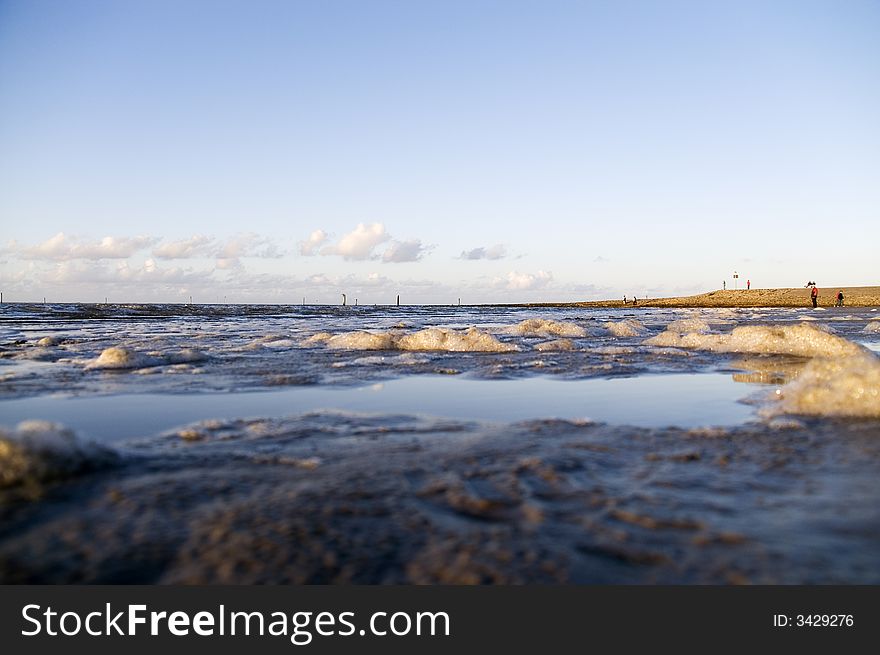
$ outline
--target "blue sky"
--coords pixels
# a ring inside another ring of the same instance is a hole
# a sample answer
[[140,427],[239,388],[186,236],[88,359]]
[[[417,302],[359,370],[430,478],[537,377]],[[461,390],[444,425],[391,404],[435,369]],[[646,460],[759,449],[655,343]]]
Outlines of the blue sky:
[[755,286],[878,284],[876,263],[880,229],[880,2],[747,2],[277,1],[0,0],[0,288],[9,300],[156,301],[200,301],[337,302],[341,291],[364,302],[450,302],[561,300],[690,293],[717,288],[737,270]]

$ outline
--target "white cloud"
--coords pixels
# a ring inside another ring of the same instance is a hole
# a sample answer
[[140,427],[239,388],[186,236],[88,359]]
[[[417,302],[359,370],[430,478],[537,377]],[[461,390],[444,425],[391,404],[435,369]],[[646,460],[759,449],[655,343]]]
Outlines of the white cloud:
[[384,262],[394,263],[413,262],[420,260],[429,249],[423,245],[419,239],[405,241],[393,241],[385,251],[382,258]]
[[332,277],[322,273],[312,275],[304,279],[302,283],[307,287],[316,289],[333,290],[333,291],[351,289],[383,287],[393,287],[396,283],[392,280],[375,272],[371,272],[365,277],[353,275],[337,276]]
[[312,256],[316,255],[319,247],[328,240],[328,235],[324,230],[318,229],[311,233],[307,240],[299,242],[299,251],[302,256]]
[[176,267],[165,269],[158,266],[155,260],[147,259],[141,266],[134,267],[125,261],[112,266],[93,262],[65,261],[57,264],[44,276],[46,281],[60,285],[74,284],[131,285],[143,285],[152,284],[164,287],[205,281],[211,277],[212,271],[196,271]]
[[137,252],[146,248],[156,242],[155,238],[145,236],[127,237],[119,237],[107,236],[97,242],[86,242],[79,239],[66,236],[62,231],[38,245],[18,249],[16,255],[22,259],[65,261],[79,259],[97,260],[104,259],[125,259]]
[[277,247],[272,239],[253,233],[243,233],[230,238],[220,247],[218,257],[226,259],[233,259],[241,257],[274,258],[280,258],[283,254]]
[[13,239],[8,241],[4,247],[0,248],[0,253],[4,254],[16,254],[20,249],[16,240]]
[[502,287],[509,290],[516,290],[520,291],[538,289],[545,287],[552,282],[553,278],[552,273],[540,270],[533,274],[516,271],[511,271],[504,278],[498,277],[493,280],[493,286]]
[[153,255],[161,259],[186,259],[200,257],[211,257],[216,246],[214,238],[202,235],[194,235],[188,239],[166,242],[163,243],[153,250]]
[[278,258],[282,256],[282,252],[277,248],[272,239],[253,233],[243,233],[231,237],[221,243],[216,238],[203,235],[195,235],[187,239],[165,242],[153,250],[153,256],[162,259],[191,259],[215,257],[217,269],[232,269],[241,266],[240,258],[244,257],[267,258]]
[[479,260],[483,259],[492,260],[496,260],[504,258],[507,254],[506,247],[502,244],[496,244],[490,247],[478,247],[465,252],[463,250],[459,258],[465,260]]
[[332,280],[327,276],[322,273],[320,274],[315,274],[308,277],[304,281],[307,286],[330,286],[334,284]]
[[234,257],[228,258],[221,257],[216,260],[215,265],[218,270],[231,270],[240,268],[243,266],[240,259]]
[[361,261],[374,258],[373,253],[375,247],[391,238],[382,223],[375,223],[368,225],[359,223],[353,231],[343,236],[337,244],[326,246],[320,251],[322,255],[339,255],[348,260]]

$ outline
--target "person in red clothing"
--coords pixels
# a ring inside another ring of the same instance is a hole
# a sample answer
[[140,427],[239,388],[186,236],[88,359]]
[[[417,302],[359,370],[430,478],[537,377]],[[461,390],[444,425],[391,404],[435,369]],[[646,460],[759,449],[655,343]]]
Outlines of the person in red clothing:
[[818,289],[818,287],[814,285],[812,288],[811,293],[811,297],[813,309],[817,307]]
[[751,279],[747,280],[747,290],[751,289],[750,288],[750,280]]

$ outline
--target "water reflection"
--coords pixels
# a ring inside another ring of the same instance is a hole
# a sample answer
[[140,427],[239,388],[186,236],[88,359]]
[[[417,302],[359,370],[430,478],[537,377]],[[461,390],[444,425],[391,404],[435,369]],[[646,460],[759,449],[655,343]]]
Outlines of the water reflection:
[[742,356],[731,362],[731,366],[735,368],[744,369],[745,372],[732,374],[733,380],[737,382],[766,385],[782,385],[796,379],[806,365],[808,360],[802,358],[781,356]]
[[645,427],[668,427],[729,426],[744,423],[751,417],[751,410],[737,401],[743,391],[728,374],[661,374],[606,379],[562,380],[544,377],[494,381],[438,376],[411,376],[358,388],[300,387],[271,392],[180,394],[136,394],[79,397],[31,398],[3,402],[3,422],[9,424],[35,417],[60,422],[88,437],[108,441],[147,436],[195,421],[218,418],[287,416],[306,412],[345,411],[384,414],[411,414],[471,420],[507,422],[544,418],[578,419]]

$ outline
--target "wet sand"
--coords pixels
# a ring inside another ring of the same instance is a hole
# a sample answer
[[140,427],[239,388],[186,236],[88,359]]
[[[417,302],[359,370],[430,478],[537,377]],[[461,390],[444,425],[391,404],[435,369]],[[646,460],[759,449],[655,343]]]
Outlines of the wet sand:
[[[765,289],[753,288],[749,290],[716,290],[692,296],[647,299],[639,298],[636,307],[690,307],[697,308],[730,307],[806,307],[811,305],[809,288],[775,288]],[[880,286],[830,286],[819,288],[818,305],[824,307],[833,307],[836,303],[837,291],[842,290],[845,297],[845,306],[854,307],[873,307],[880,306]],[[537,303],[530,306],[587,307],[633,307],[632,299],[630,296],[625,306],[623,300],[607,300],[570,303]]]
[[[755,423],[735,430],[644,429],[546,420],[489,428],[466,422],[316,414],[287,419],[232,422],[168,435],[165,455],[151,448],[140,457],[93,461],[91,473],[68,471],[67,477],[0,490],[0,580],[4,583],[106,583],[216,584],[285,583],[510,584],[533,583],[747,583],[776,584],[877,583],[880,564],[876,464],[880,447],[876,424],[848,421],[795,423],[777,431]],[[264,433],[283,434],[284,454],[257,449]]]

